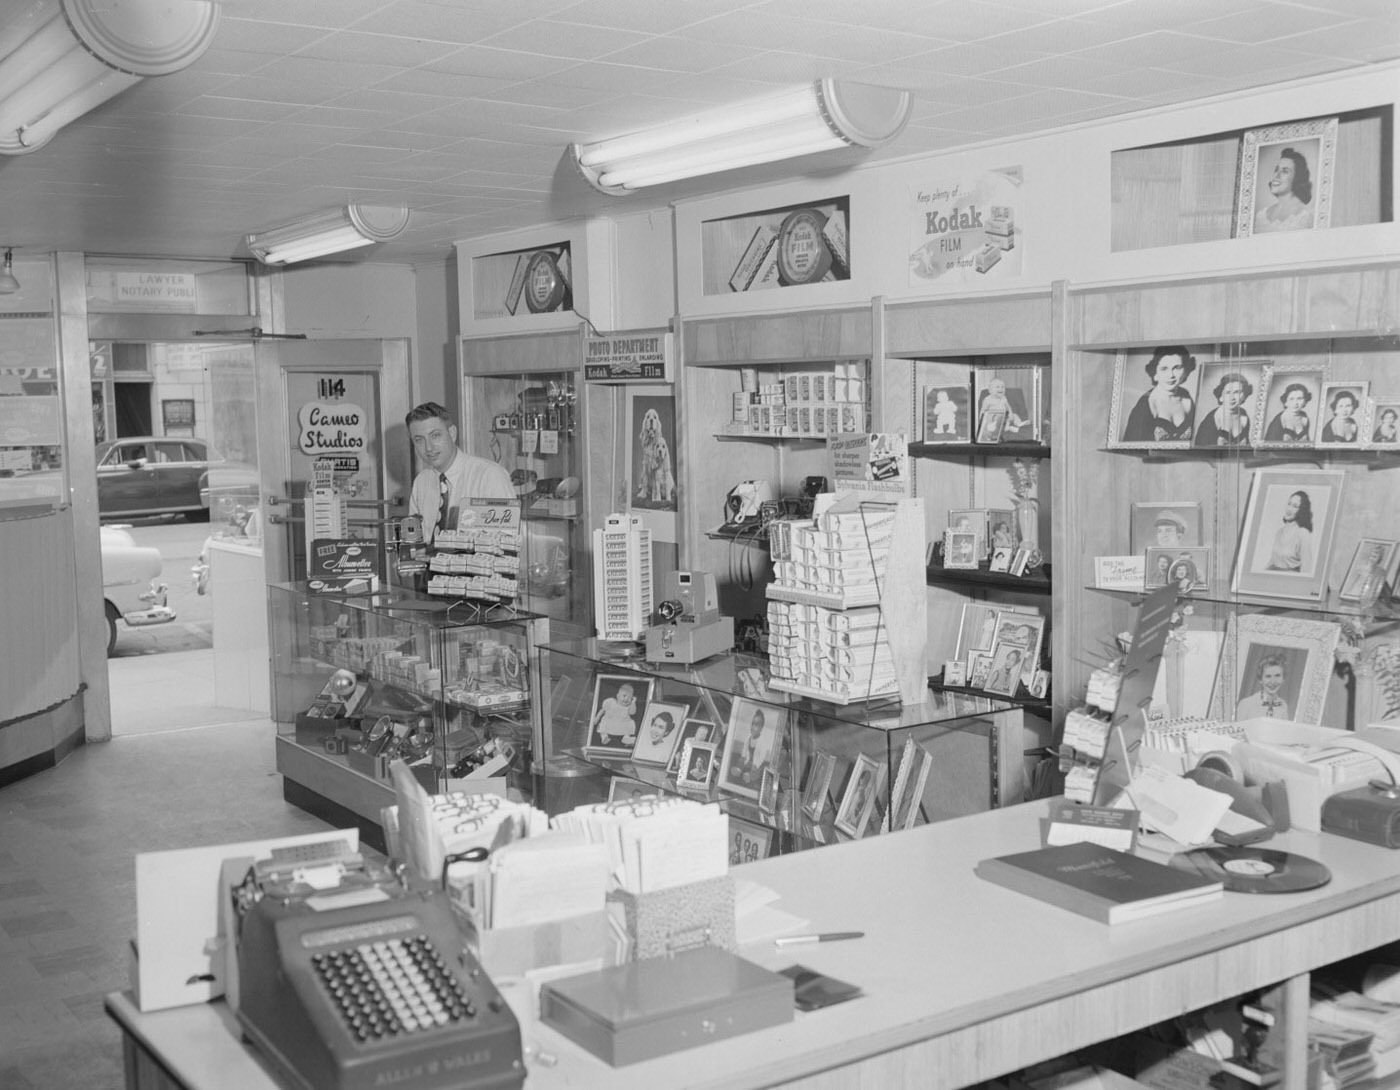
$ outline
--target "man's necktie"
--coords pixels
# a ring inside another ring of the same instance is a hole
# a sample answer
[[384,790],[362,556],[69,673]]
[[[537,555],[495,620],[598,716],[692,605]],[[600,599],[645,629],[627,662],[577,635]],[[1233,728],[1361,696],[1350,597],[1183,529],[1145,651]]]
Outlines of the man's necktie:
[[439,507],[436,530],[441,531],[448,529],[450,490],[449,481],[445,474],[440,474],[439,489]]

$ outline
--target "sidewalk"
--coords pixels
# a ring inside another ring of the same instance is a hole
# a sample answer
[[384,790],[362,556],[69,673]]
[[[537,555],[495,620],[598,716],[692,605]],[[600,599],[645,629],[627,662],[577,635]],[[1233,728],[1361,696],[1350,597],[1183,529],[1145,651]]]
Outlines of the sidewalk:
[[244,708],[221,707],[213,704],[213,652],[210,648],[115,657],[109,660],[109,674],[113,735],[119,737],[268,718],[265,714]]

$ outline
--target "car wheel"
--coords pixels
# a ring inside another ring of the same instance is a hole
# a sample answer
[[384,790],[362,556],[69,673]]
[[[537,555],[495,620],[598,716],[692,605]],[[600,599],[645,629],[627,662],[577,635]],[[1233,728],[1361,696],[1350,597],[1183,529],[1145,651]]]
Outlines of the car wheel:
[[106,654],[110,657],[115,649],[117,637],[117,622],[119,615],[113,603],[107,602],[105,607],[108,635]]

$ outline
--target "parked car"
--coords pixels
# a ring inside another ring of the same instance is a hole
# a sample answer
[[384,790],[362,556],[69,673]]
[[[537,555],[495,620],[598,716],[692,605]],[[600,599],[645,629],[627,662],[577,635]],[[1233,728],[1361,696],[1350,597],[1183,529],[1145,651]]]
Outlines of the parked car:
[[99,513],[102,518],[125,518],[165,514],[183,514],[191,521],[209,520],[211,508],[227,498],[256,504],[259,484],[256,466],[223,460],[203,438],[137,436],[99,443],[96,450]]
[[107,654],[112,654],[117,638],[117,621],[124,621],[129,627],[140,627],[171,622],[176,619],[176,612],[167,606],[167,586],[161,581],[162,559],[158,548],[136,545],[130,533],[121,527],[103,526],[100,531],[105,607],[108,632]]

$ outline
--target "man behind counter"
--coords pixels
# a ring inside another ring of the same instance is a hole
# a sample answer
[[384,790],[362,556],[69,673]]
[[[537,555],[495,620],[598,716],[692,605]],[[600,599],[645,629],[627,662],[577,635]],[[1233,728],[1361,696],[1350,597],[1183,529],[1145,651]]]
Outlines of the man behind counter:
[[422,517],[425,540],[432,545],[439,529],[457,529],[460,511],[470,499],[512,499],[516,494],[508,473],[501,466],[482,458],[466,454],[457,445],[458,431],[447,409],[436,402],[426,402],[411,409],[405,419],[414,450],[425,467],[414,478],[408,511]]

